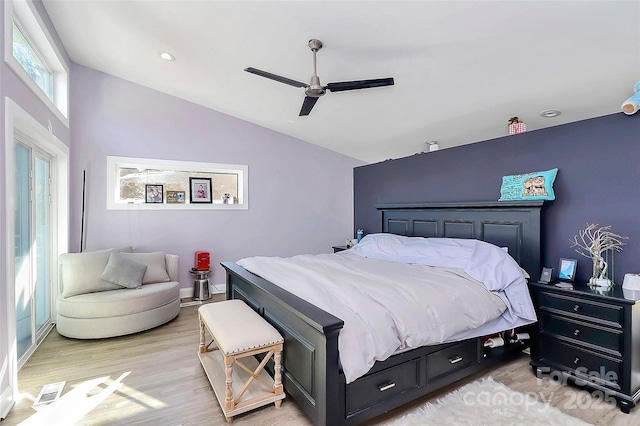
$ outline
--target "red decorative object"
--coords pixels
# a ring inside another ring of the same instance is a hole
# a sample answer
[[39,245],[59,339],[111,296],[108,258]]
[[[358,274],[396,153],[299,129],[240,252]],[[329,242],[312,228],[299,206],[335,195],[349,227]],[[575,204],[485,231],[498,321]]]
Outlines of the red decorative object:
[[195,252],[195,270],[204,271],[208,271],[210,268],[210,253],[205,251],[199,251]]

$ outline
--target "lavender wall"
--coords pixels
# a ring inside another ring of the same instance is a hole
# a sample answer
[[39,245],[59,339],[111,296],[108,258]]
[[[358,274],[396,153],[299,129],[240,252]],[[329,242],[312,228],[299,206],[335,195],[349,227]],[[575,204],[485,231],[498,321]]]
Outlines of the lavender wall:
[[498,200],[502,176],[559,168],[554,187],[557,200],[548,203],[544,213],[543,246],[542,260],[545,265],[557,268],[559,257],[578,258],[577,280],[587,280],[591,275],[590,260],[575,253],[570,241],[576,233],[588,223],[611,225],[613,231],[629,238],[623,251],[615,256],[615,282],[621,284],[624,273],[640,273],[640,115],[630,116],[619,113],[602,117],[521,134],[360,167],[354,170],[354,227],[370,232],[379,231],[381,224],[375,205],[387,203],[406,203]]
[[[72,85],[71,214],[71,250],[77,251],[80,243],[82,171],[87,170],[86,248],[90,250],[131,244],[138,251],[162,251],[180,255],[180,281],[183,288],[192,285],[193,277],[187,272],[193,265],[194,252],[200,250],[210,251],[214,268],[212,283],[224,283],[225,278],[219,261],[233,261],[252,255],[286,256],[295,254],[331,252],[331,245],[343,243],[350,236],[353,225],[352,169],[362,162],[179,99],[79,65],[74,65]],[[187,161],[198,161],[249,165],[249,209],[230,211],[106,211],[106,159],[108,155]]]

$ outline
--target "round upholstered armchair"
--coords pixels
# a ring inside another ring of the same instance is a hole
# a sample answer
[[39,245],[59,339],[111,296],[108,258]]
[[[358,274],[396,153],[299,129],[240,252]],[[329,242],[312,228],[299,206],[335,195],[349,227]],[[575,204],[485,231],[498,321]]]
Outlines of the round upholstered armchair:
[[60,256],[60,282],[56,306],[57,310],[56,330],[62,335],[71,338],[86,339],[106,338],[140,332],[168,322],[179,314],[180,306],[178,274],[178,256],[161,252],[143,253],[133,253],[126,249],[111,249],[101,251],[64,254]]

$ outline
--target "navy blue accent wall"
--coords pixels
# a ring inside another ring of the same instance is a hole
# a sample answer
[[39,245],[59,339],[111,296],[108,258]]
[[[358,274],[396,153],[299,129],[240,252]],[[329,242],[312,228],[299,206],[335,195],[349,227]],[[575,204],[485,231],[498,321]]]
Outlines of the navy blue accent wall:
[[612,231],[630,238],[623,250],[615,256],[615,283],[621,285],[624,273],[640,273],[640,114],[629,116],[619,113],[597,118],[486,141],[354,168],[354,228],[364,228],[365,234],[381,231],[381,220],[375,206],[388,203],[452,202],[457,201],[495,201],[499,198],[502,176],[552,169],[557,167],[559,171],[554,186],[556,200],[548,202],[544,210],[542,261],[557,273],[559,258],[565,257],[578,259],[577,280],[587,280],[591,275],[591,260],[577,254],[571,246],[572,237],[589,222],[612,226]]

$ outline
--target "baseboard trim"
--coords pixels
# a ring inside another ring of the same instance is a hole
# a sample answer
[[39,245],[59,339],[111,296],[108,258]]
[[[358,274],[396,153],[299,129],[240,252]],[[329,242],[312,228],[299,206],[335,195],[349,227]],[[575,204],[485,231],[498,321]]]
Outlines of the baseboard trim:
[[[193,298],[194,291],[193,287],[181,287],[179,295],[180,299],[189,299]],[[226,289],[226,284],[210,284],[209,286],[210,290],[210,294],[220,294],[225,293]]]
[[180,299],[183,299],[192,298],[193,294],[193,288],[180,288],[180,292],[179,295]]
[[7,386],[0,396],[0,420],[4,420],[8,414],[15,404],[13,396],[13,390],[11,386]]
[[220,284],[216,284],[210,285],[210,288],[211,294],[221,294],[226,292],[226,284],[224,283]]

